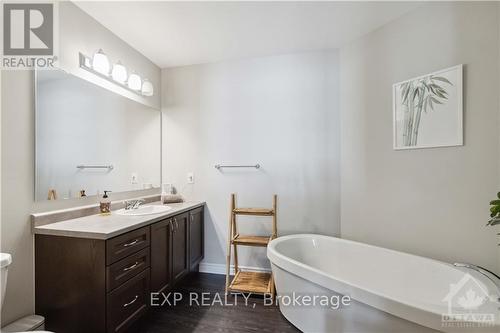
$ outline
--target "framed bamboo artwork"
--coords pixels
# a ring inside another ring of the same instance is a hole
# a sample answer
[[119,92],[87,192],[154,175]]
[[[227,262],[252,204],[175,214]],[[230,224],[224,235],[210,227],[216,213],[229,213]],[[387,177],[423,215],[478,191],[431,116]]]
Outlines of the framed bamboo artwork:
[[463,65],[456,66],[400,82],[393,85],[393,148],[397,150],[457,146],[463,146]]

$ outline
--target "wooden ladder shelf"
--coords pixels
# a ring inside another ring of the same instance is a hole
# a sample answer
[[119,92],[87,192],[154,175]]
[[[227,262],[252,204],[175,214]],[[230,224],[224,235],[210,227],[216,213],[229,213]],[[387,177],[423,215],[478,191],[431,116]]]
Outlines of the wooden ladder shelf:
[[[225,288],[226,294],[231,291],[236,292],[240,292],[262,294],[270,293],[274,298],[275,289],[272,273],[264,272],[256,272],[242,271],[238,266],[238,258],[237,245],[243,246],[266,247],[272,239],[277,238],[277,195],[273,195],[273,205],[272,209],[262,208],[236,208],[236,195],[231,194],[229,227],[226,264],[226,284]],[[263,216],[272,217],[272,230],[271,235],[267,236],[241,235],[237,232],[236,217],[238,215]],[[230,271],[231,259],[233,256],[235,276],[231,280]],[[232,249],[234,253],[232,257]]]

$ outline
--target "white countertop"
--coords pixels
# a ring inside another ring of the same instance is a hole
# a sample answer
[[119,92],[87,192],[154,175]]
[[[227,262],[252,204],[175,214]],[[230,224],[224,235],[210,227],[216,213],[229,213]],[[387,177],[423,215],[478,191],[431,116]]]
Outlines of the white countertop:
[[[127,216],[119,215],[114,212],[110,215],[105,216],[97,215],[92,215],[39,226],[33,228],[34,234],[96,239],[105,240],[164,219],[204,205],[205,203],[201,201],[193,201],[189,202],[166,204],[173,208],[166,212],[158,214],[138,216]],[[153,202],[146,205],[160,205],[160,202]]]

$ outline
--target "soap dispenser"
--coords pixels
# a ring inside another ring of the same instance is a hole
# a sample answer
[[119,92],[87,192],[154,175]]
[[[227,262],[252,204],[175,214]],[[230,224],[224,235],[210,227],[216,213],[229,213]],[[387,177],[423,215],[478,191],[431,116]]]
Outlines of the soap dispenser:
[[100,202],[100,215],[110,215],[111,213],[111,201],[108,196],[108,193],[112,192],[110,191],[104,191],[104,194]]

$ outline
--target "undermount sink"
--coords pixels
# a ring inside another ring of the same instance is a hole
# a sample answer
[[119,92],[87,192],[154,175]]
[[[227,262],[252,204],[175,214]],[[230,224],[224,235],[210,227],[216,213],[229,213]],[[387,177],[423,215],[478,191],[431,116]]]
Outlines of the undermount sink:
[[139,208],[126,210],[127,209],[121,209],[117,211],[116,212],[117,215],[130,216],[135,216],[150,215],[163,213],[168,211],[172,209],[173,208],[168,206],[152,205],[149,205],[145,206],[140,206]]

